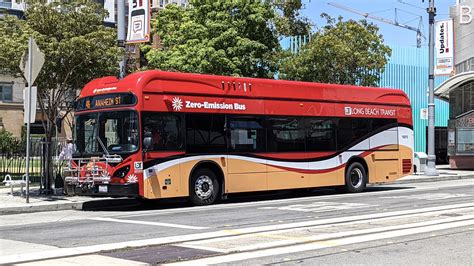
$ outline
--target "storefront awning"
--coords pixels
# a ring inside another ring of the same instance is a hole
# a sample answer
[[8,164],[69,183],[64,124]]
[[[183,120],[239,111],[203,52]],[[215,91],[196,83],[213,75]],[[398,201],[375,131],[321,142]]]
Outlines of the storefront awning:
[[474,80],[474,71],[470,71],[468,72],[464,72],[453,76],[446,80],[434,90],[434,95],[444,100],[449,100],[449,92],[460,85],[461,85],[466,82],[472,80]]

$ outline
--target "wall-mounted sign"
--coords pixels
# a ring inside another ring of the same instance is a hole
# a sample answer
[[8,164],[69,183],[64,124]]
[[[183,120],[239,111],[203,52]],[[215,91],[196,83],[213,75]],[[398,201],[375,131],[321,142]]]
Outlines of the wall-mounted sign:
[[435,26],[435,41],[436,57],[434,73],[436,75],[450,75],[454,68],[454,60],[453,56],[454,52],[453,33],[453,23],[452,19],[436,21]]
[[428,118],[428,108],[421,108],[420,111],[420,119],[425,120],[429,119]]
[[472,9],[470,6],[464,5],[460,5],[459,8],[459,23],[462,24],[467,24],[471,23],[472,19]]
[[127,43],[133,43],[148,42],[150,39],[150,4],[149,0],[129,0],[129,13],[128,26]]

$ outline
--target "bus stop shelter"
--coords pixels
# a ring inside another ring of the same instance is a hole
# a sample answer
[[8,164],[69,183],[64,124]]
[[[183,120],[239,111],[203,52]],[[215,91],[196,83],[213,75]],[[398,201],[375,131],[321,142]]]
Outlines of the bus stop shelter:
[[448,125],[448,155],[451,169],[474,169],[474,71],[468,71],[452,76],[435,89],[435,95],[440,99],[448,101],[450,111]]

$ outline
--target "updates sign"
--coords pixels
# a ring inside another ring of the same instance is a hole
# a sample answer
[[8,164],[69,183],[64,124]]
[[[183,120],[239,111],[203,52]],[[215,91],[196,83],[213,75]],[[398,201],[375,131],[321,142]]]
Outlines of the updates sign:
[[454,52],[453,35],[453,22],[451,18],[446,20],[440,20],[435,23],[435,29],[436,59],[434,73],[436,75],[450,75],[453,70],[454,66],[454,60],[453,56]]
[[148,42],[150,39],[150,4],[149,0],[129,0],[129,15],[128,26],[127,43],[131,43]]

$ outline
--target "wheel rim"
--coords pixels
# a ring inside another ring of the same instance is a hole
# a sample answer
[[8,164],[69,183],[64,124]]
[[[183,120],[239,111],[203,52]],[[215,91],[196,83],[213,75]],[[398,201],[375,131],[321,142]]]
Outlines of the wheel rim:
[[350,175],[350,180],[353,187],[357,188],[360,187],[363,181],[363,176],[362,171],[358,168],[353,168]]
[[197,177],[195,184],[195,193],[200,199],[204,200],[208,199],[212,196],[214,189],[213,183],[211,178],[208,176],[204,175]]

